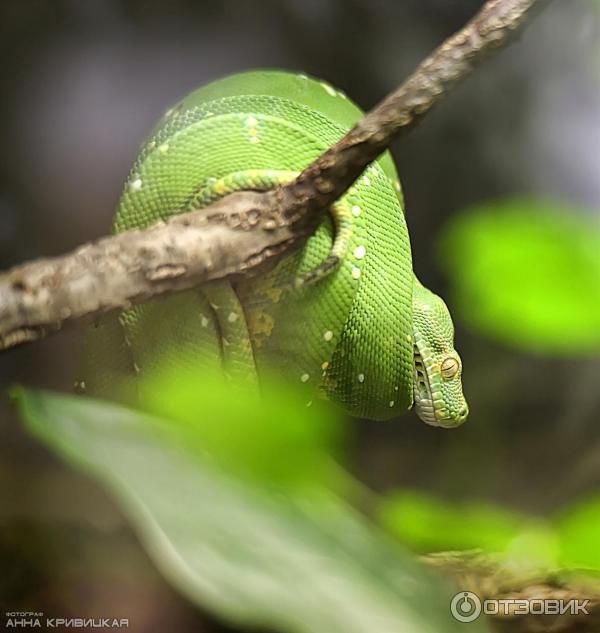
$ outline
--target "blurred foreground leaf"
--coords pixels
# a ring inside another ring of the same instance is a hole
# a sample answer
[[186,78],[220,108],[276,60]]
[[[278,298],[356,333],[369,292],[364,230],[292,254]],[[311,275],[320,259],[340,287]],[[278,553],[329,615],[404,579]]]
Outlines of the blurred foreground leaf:
[[[450,596],[402,550],[347,506],[325,490],[312,490],[310,495],[292,497],[272,493],[254,481],[226,475],[209,456],[200,452],[196,425],[162,419],[110,404],[85,398],[18,390],[17,399],[29,429],[66,459],[100,479],[117,498],[150,555],[167,578],[192,601],[230,621],[246,625],[301,632],[343,633],[430,632],[463,631],[465,626],[451,619],[448,607]],[[483,623],[475,623],[470,630],[484,631]]]
[[444,270],[450,275],[454,293],[453,307],[462,321],[485,334],[525,349],[550,353],[589,354],[600,350],[600,227],[578,210],[531,200],[514,200],[481,206],[454,218],[447,226],[440,241],[440,252]]
[[337,474],[332,468],[331,458],[340,435],[337,416],[326,402],[316,402],[308,408],[306,398],[283,382],[262,380],[260,400],[254,392],[227,382],[221,374],[214,375],[201,370],[183,373],[170,365],[166,370],[155,373],[141,380],[142,402],[146,411],[161,418],[174,421],[167,429],[172,440],[177,441],[194,455],[209,455],[225,470],[243,477],[250,477],[275,488],[297,490],[319,486],[334,487],[342,482],[334,481]]

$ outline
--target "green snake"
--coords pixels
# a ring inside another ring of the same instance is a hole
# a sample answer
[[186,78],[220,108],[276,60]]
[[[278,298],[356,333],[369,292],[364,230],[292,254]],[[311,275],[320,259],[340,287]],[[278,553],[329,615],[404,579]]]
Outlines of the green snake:
[[[375,419],[390,419],[414,405],[418,416],[429,425],[455,427],[469,415],[461,384],[462,363],[453,345],[454,328],[445,302],[422,285],[413,274],[411,251],[399,180],[389,152],[368,167],[301,249],[284,256],[273,268],[257,277],[208,283],[202,287],[153,301],[100,320],[86,338],[84,378],[87,390],[103,396],[120,384],[123,390],[134,388],[139,375],[165,367],[192,372],[201,382],[203,372],[219,370],[234,380],[259,385],[266,375],[277,373],[311,394],[322,394],[352,415]],[[192,92],[164,115],[144,144],[127,180],[114,220],[114,231],[145,227],[176,214],[203,207],[233,191],[269,189],[289,181],[340,138],[363,116],[361,110],[330,84],[299,74],[275,71],[258,71],[229,76]]]

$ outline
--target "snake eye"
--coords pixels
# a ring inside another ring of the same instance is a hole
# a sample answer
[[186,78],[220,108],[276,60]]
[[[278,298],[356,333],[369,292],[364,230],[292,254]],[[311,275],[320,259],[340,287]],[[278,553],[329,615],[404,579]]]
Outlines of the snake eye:
[[442,376],[445,380],[452,379],[456,375],[459,369],[459,363],[454,357],[448,357],[442,361],[440,369]]

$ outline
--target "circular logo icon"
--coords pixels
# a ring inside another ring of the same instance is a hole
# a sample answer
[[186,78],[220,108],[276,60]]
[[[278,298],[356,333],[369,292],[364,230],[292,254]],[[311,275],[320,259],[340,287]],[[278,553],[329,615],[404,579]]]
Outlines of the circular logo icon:
[[461,622],[471,622],[475,620],[480,616],[482,609],[481,600],[475,593],[468,591],[462,591],[455,595],[451,601],[450,608],[452,615],[455,619]]

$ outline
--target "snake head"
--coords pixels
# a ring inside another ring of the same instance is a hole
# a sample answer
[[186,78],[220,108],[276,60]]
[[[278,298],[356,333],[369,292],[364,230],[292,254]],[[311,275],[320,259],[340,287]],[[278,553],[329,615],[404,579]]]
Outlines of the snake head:
[[463,394],[461,377],[462,373],[462,363],[460,357],[454,348],[454,328],[448,308],[442,299],[423,286],[415,279],[413,294],[414,375],[413,389],[414,403],[417,415],[426,423],[435,426],[450,428],[458,426],[466,420],[469,409]]

